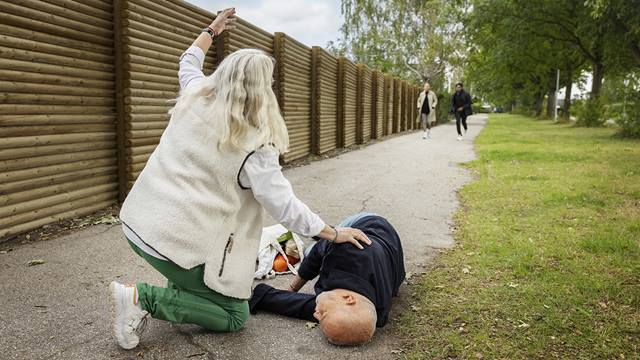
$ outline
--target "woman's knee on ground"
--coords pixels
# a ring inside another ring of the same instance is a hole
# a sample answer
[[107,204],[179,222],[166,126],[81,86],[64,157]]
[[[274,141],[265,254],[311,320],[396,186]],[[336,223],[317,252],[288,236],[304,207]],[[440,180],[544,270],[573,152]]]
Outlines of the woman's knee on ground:
[[229,318],[228,328],[227,332],[235,332],[243,329],[249,316],[249,309],[248,302],[244,302],[243,306],[240,306],[233,310],[228,312]]

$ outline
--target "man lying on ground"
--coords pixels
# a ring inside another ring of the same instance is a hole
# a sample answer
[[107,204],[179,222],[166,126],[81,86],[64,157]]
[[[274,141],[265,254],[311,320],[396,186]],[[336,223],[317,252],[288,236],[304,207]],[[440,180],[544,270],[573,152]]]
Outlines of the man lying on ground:
[[[339,244],[324,240],[318,241],[304,259],[299,268],[298,274],[286,290],[276,289],[266,284],[257,285],[249,302],[251,314],[262,310],[310,321],[318,321],[321,330],[330,342],[337,345],[355,345],[370,341],[376,328],[384,326],[388,320],[392,297],[397,295],[399,287],[405,278],[405,273],[402,247],[398,234],[386,219],[378,215],[361,213],[344,220],[340,225],[359,229],[365,233],[373,243],[362,251],[349,244]],[[318,276],[315,286],[315,295],[296,292],[306,283]]]

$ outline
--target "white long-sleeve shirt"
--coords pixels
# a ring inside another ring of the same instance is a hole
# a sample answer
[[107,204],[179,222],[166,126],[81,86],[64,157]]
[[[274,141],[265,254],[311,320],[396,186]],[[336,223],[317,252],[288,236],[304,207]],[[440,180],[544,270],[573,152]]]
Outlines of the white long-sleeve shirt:
[[[255,198],[272,217],[290,230],[303,236],[310,237],[318,235],[326,225],[319,216],[313,212],[301,201],[295,195],[289,181],[284,177],[279,161],[279,155],[272,147],[262,147],[249,156],[240,174],[239,180],[241,185],[251,189]],[[193,85],[206,77],[202,71],[205,55],[201,48],[192,45],[181,55],[178,75],[181,90]],[[165,259],[150,247],[124,224],[123,229],[125,234],[131,241],[148,254],[161,259]]]

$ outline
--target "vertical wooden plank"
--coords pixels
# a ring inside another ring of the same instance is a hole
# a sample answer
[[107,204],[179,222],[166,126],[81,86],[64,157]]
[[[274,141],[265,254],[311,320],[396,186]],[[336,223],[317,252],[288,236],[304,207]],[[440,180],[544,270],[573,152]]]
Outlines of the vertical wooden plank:
[[284,58],[283,53],[284,48],[283,45],[285,34],[281,32],[276,32],[274,35],[274,56],[276,63],[274,70],[274,86],[275,92],[281,111],[284,105],[284,93],[282,84],[283,82],[283,62]]
[[389,105],[390,107],[389,98],[390,94],[389,83],[388,75],[384,75],[383,82],[384,82],[383,91],[384,92],[383,99],[384,122],[383,127],[383,136],[389,136],[389,127],[388,125],[390,120],[389,115]]
[[371,75],[372,77],[372,92],[371,97],[372,95],[371,108],[372,106],[371,115],[371,119],[372,139],[378,139],[377,128],[377,118],[378,114],[377,110],[378,82],[378,71],[374,70]]
[[356,91],[356,143],[360,144],[364,143],[363,129],[364,123],[363,125],[364,110],[363,112],[364,100],[363,98],[364,94],[364,87],[363,80],[364,64],[357,64]]
[[396,78],[392,78],[393,94],[393,110],[392,117],[393,115],[392,122],[392,129],[393,133],[397,133],[399,129],[398,122],[398,107],[399,103],[398,98],[398,89],[399,91],[398,81]]
[[409,130],[409,125],[407,113],[408,111],[407,107],[408,89],[408,85],[406,81],[403,81],[403,103],[402,101],[403,107],[403,112],[402,110],[403,116],[403,121],[404,129],[402,130],[406,131]]
[[320,134],[319,123],[318,104],[320,97],[320,92],[318,79],[320,47],[314,46],[313,45],[311,53],[311,120],[311,127],[310,125],[311,136],[310,140],[311,144],[311,152],[314,154],[320,154],[319,143],[319,138]]
[[124,45],[122,33],[125,14],[123,10],[123,3],[129,0],[114,0],[113,5],[113,24],[114,36],[115,94],[116,120],[117,167],[118,183],[118,200],[121,204],[126,197],[128,189],[128,181],[126,151],[124,96],[125,91],[124,86],[124,60],[123,47]]
[[343,57],[338,58],[338,68],[337,91],[337,147],[342,149],[345,145],[345,133],[344,129],[345,125],[344,116],[344,107],[345,85],[344,77],[345,67],[345,63],[346,59]]

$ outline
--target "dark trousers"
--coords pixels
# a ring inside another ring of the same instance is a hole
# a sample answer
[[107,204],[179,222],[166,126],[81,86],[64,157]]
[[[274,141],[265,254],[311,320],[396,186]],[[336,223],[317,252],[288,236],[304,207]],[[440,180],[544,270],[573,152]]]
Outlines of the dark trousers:
[[465,111],[457,111],[455,112],[456,124],[458,135],[462,136],[460,125],[462,123],[463,126],[466,132],[467,127],[466,120],[467,116]]

